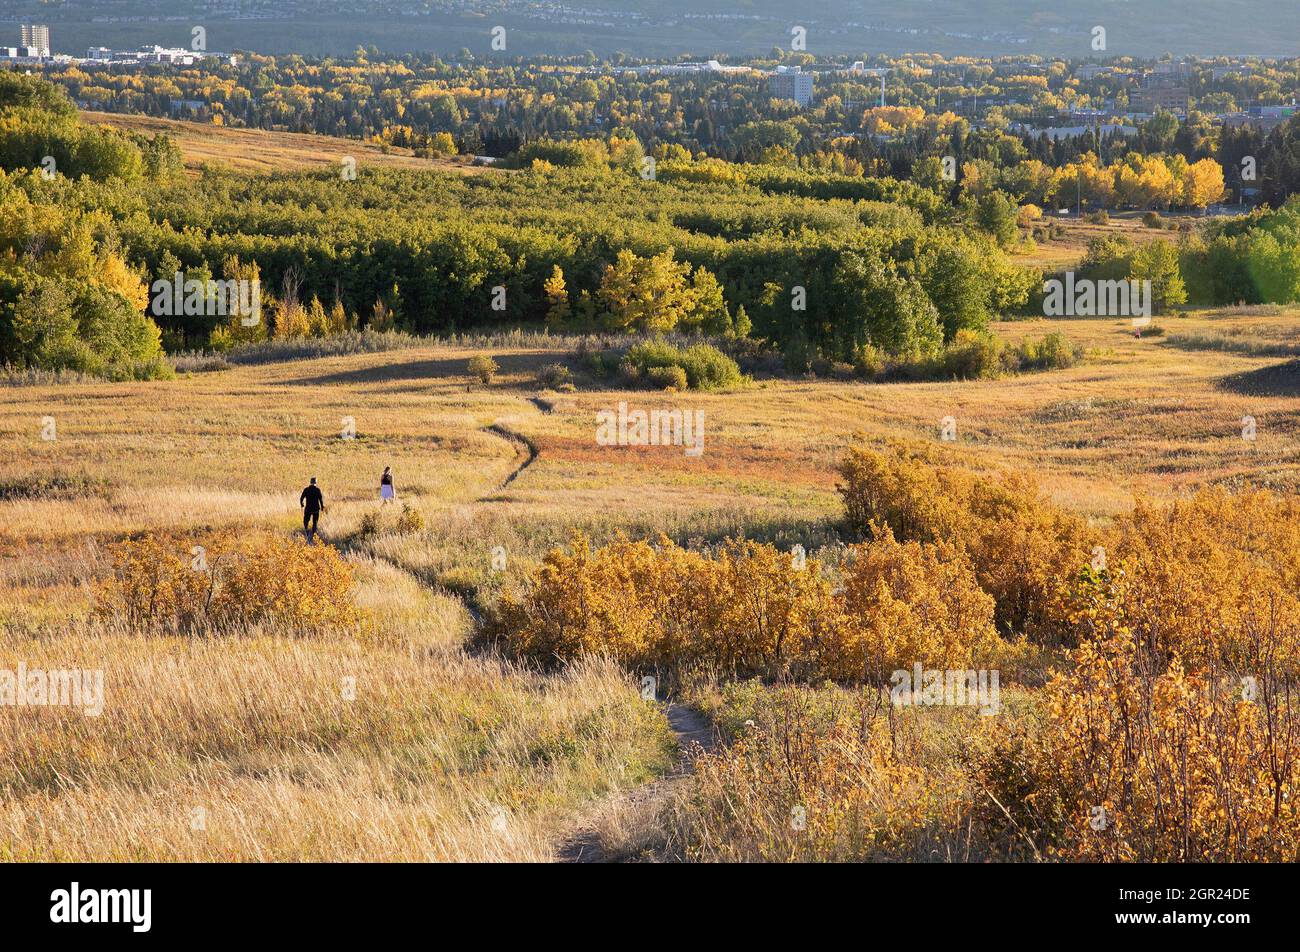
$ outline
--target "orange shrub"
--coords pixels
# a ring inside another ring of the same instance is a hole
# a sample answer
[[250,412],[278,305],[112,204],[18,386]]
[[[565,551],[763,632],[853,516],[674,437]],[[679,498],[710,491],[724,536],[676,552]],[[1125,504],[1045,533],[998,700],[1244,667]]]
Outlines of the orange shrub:
[[703,664],[721,673],[885,683],[893,669],[960,661],[996,643],[992,599],[979,590],[964,555],[951,547],[896,543],[891,536],[850,550],[841,592],[836,592],[815,558],[798,565],[790,553],[752,541],[728,541],[716,558],[680,548],[664,537],[656,546],[622,540],[593,552],[585,538],[576,536],[569,552],[551,551],[520,592],[502,595],[488,630],[516,653],[545,660],[570,658],[584,652],[608,654],[633,667],[671,669]]
[[[134,628],[159,627],[174,631],[190,631],[199,623],[212,596],[216,574],[196,570],[199,553],[191,553],[175,539],[152,533],[109,546],[115,569],[114,576],[102,586],[97,594],[97,609],[100,614],[121,616]],[[218,547],[228,543],[228,538],[217,540]]]
[[1080,582],[1073,599],[1084,632],[1097,626],[1096,612],[1102,609],[1107,624],[1131,631],[1138,645],[1158,659],[1167,660],[1176,653],[1194,665],[1203,666],[1220,663],[1239,668],[1247,664],[1260,632],[1274,632],[1290,674],[1300,674],[1300,502],[1264,491],[1234,495],[1215,488],[1161,509],[1140,503],[1131,516],[1119,522],[1107,546],[1107,569],[1101,576]]
[[[938,462],[932,454],[895,445],[886,451],[853,448],[839,470],[849,530],[875,539],[887,529],[900,539],[927,542],[949,541],[967,551],[980,586],[995,599],[998,630],[1071,643],[1093,636],[1086,617],[1092,600],[1123,577],[1123,586],[1103,597],[1118,600],[1116,623],[1132,630],[1140,646],[1166,660],[1176,651],[1192,664],[1237,663],[1255,631],[1270,629],[1300,634],[1300,501],[1263,491],[1233,495],[1215,488],[1163,508],[1143,503],[1104,534],[1041,500],[1031,480],[1011,473],[993,481]],[[1286,640],[1283,646],[1300,674],[1300,638]],[[1105,567],[1092,571],[1096,544],[1104,542]]]
[[878,526],[887,526],[898,539],[929,541],[956,528],[952,520],[965,516],[946,502],[951,474],[935,465],[930,457],[909,450],[900,444],[892,444],[888,452],[877,452],[864,447],[851,448],[838,470],[845,481],[837,486],[845,505],[847,526],[850,531],[870,538],[879,533]]
[[354,571],[335,548],[316,542],[307,544],[291,536],[266,535],[253,540],[245,540],[235,551],[222,578],[210,614],[220,624],[250,625],[265,622],[301,629],[317,629],[352,626],[358,622],[359,615],[352,598]]
[[237,538],[227,532],[204,537],[199,545],[195,541],[151,533],[110,546],[115,573],[99,587],[96,609],[101,616],[123,618],[134,627],[174,632],[207,633],[265,623],[300,630],[354,626],[360,619],[352,597],[354,570],[334,548],[318,544],[305,544],[291,537],[263,534]]
[[933,455],[896,444],[882,452],[854,447],[839,468],[843,481],[838,487],[846,507],[846,523],[851,532],[874,539],[887,526],[898,539],[926,542],[948,541],[968,552],[980,586],[995,599],[997,625],[1002,632],[1033,634],[1041,639],[1068,636],[1068,589],[1075,572],[1088,563],[1095,535],[1083,521],[1043,501],[1030,478],[1009,473],[994,481],[955,467],[939,465]]
[[502,595],[489,630],[516,652],[538,658],[568,658],[584,652],[607,654],[634,667],[672,667],[702,661],[732,673],[772,672],[802,657],[802,641],[830,606],[830,587],[811,560],[803,571],[794,568],[790,554],[748,541],[729,542],[716,560],[681,548],[662,537],[657,546],[623,539],[593,553],[585,537],[575,536],[569,554],[557,549],[549,553],[522,593]]
[[894,670],[911,668],[915,663],[942,669],[962,668],[995,650],[994,600],[979,587],[965,553],[948,544],[924,545],[914,542],[896,542],[887,526],[875,542],[850,549],[852,560],[845,573],[841,611],[844,619],[828,650],[826,673],[838,680],[884,684]]
[[984,760],[982,782],[996,808],[986,811],[989,821],[998,825],[1011,818],[1013,849],[1030,842],[1043,857],[1089,861],[1294,861],[1300,848],[1300,816],[1296,807],[1300,736],[1288,682],[1267,673],[1248,689],[1238,679],[1186,671],[1178,660],[1159,673],[1147,671],[1148,662],[1127,634],[1117,632],[1112,638],[1086,643],[1074,652],[1074,670],[1057,676],[1046,690],[1046,723],[1040,730],[1007,734]]

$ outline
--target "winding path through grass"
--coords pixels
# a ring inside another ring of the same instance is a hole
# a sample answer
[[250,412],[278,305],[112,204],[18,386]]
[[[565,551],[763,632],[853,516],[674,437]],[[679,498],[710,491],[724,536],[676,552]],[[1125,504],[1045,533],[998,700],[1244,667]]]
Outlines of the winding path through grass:
[[[718,739],[716,731],[704,716],[692,708],[676,702],[656,702],[661,704],[675,738],[678,752],[674,767],[659,779],[614,792],[593,802],[577,818],[556,846],[555,857],[560,862],[617,862],[642,858],[635,853],[607,844],[603,831],[616,826],[638,827],[644,832],[655,823],[657,816],[692,773],[694,758],[701,752],[712,748]],[[479,496],[475,504],[498,501],[495,497],[512,483],[539,458],[540,452],[532,439],[501,423],[496,422],[481,428],[481,432],[495,436],[511,445],[516,455],[517,465],[492,492]],[[459,598],[471,617],[477,630],[485,620],[468,597],[448,592]],[[543,413],[550,413],[554,407],[541,397],[531,397],[527,400]],[[403,572],[409,571],[386,556],[371,552],[371,557],[384,560]],[[428,588],[429,581],[412,572],[413,577]]]
[[[711,749],[719,740],[717,733],[707,719],[695,709],[679,703],[666,702],[665,712],[678,744],[677,761],[672,771],[660,779],[612,794],[597,802],[578,820],[557,849],[557,860],[568,863],[600,863],[634,861],[645,857],[635,847],[639,840],[649,851],[658,845],[655,837],[644,837],[645,830],[656,823],[660,814],[674,796],[689,780],[697,755]],[[621,829],[631,834],[620,836],[626,845],[607,844],[604,830]],[[642,836],[635,835],[638,828],[643,832]]]

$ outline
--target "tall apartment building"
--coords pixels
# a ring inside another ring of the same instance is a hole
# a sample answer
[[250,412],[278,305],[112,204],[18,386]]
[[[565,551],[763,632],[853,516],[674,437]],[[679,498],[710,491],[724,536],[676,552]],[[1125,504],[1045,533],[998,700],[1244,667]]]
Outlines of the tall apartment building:
[[813,93],[813,78],[812,74],[802,72],[799,67],[791,67],[779,66],[776,72],[769,75],[768,82],[769,93],[774,98],[792,100],[802,107],[806,106],[811,102]]
[[1192,74],[1191,66],[1184,62],[1170,63],[1156,63],[1153,70],[1143,78],[1142,88],[1129,94],[1130,110],[1141,113],[1154,113],[1158,111],[1168,111],[1183,115],[1187,114],[1189,103],[1189,80]]
[[47,57],[51,56],[50,45],[50,34],[48,25],[22,24],[21,29],[21,47],[34,49],[36,52],[32,55]]
[[1187,114],[1189,103],[1189,89],[1185,86],[1153,86],[1131,92],[1129,98],[1129,107],[1132,112],[1153,114],[1158,111],[1167,111],[1183,115]]

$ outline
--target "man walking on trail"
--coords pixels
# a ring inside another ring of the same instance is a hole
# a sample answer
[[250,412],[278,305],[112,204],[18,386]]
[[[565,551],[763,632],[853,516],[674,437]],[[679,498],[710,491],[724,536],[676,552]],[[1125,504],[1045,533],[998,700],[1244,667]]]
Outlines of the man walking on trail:
[[316,531],[319,515],[324,510],[323,495],[317,484],[317,477],[311,477],[309,485],[304,488],[300,496],[300,506],[303,510],[303,521],[304,531],[309,539],[313,537]]

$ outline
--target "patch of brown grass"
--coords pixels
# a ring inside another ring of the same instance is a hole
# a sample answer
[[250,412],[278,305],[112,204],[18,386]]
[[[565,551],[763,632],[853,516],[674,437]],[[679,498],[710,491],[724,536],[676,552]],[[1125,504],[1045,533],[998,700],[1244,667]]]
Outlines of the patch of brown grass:
[[419,159],[408,149],[393,146],[386,152],[375,143],[323,135],[218,126],[204,123],[137,115],[83,111],[82,118],[89,123],[148,135],[165,134],[171,136],[181,150],[187,170],[196,175],[203,165],[227,166],[240,171],[257,172],[289,171],[327,167],[337,169],[344,157],[353,157],[361,168],[369,164],[385,167],[454,171],[465,174],[477,174],[496,170],[471,165],[468,157],[437,159]]

